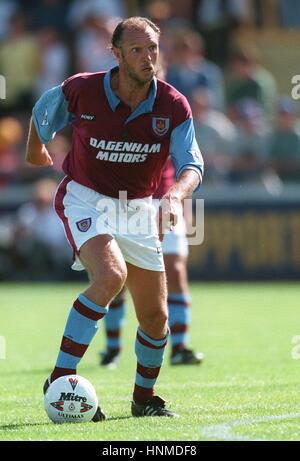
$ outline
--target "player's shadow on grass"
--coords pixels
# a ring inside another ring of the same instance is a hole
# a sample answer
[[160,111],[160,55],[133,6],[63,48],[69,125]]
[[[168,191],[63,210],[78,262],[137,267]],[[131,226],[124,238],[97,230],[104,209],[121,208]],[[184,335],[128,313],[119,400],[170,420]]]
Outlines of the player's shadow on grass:
[[129,415],[128,416],[112,417],[107,417],[106,420],[108,422],[112,421],[116,421],[128,419],[132,419],[133,417]]
[[48,422],[32,423],[28,423],[14,424],[0,425],[0,430],[13,430],[31,427],[40,426],[47,426],[52,424],[50,421]]
[[[31,423],[11,424],[4,425],[0,425],[0,431],[3,430],[13,430],[31,427],[48,426],[54,424],[49,421],[50,422]],[[130,419],[133,417],[131,416],[121,416],[119,417],[114,417],[108,418],[107,417],[106,422],[122,420],[126,419]]]

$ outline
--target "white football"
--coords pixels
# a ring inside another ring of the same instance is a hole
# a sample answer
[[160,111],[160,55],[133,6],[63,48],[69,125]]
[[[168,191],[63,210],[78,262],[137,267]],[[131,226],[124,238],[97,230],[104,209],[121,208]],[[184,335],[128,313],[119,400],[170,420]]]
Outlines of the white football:
[[76,374],[77,375],[69,375],[58,378],[52,383],[50,385],[44,397],[44,407],[49,418],[55,423],[74,423],[91,421],[96,412],[98,405],[98,399],[93,385],[85,378]]

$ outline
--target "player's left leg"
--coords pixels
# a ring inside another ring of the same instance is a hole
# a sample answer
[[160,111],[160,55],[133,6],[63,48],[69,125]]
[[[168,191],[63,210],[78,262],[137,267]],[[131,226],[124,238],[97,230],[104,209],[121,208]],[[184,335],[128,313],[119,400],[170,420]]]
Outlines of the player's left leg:
[[132,410],[133,416],[178,416],[165,408],[165,401],[159,397],[154,395],[154,387],[159,374],[163,359],[165,347],[167,343],[168,331],[167,321],[168,317],[167,312],[167,293],[165,272],[156,271],[143,269],[134,265],[127,263],[128,276],[127,277],[127,285],[131,293],[134,304],[139,325],[136,338],[135,347],[137,362],[136,378],[133,395]]

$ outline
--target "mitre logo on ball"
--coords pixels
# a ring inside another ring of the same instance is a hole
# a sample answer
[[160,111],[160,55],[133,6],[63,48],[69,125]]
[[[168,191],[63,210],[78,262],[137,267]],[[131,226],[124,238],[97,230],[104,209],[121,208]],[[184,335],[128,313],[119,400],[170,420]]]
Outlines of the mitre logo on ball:
[[[92,420],[98,408],[98,399],[93,385],[84,377],[77,375],[66,375],[57,379],[52,383],[50,385],[44,397],[44,406],[48,416],[54,423],[87,422]],[[76,387],[76,392],[70,392],[70,387],[74,391]]]

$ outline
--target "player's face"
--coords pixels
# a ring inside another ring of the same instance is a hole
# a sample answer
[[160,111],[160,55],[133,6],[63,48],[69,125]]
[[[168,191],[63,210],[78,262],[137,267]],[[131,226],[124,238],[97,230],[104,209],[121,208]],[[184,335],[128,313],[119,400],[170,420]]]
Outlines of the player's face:
[[120,70],[123,70],[126,74],[128,76],[137,83],[143,85],[151,81],[156,73],[157,71],[157,63],[159,52],[158,37],[154,30],[150,27],[148,27],[143,30],[125,30],[123,34],[122,43],[120,51],[118,54],[119,64]]

